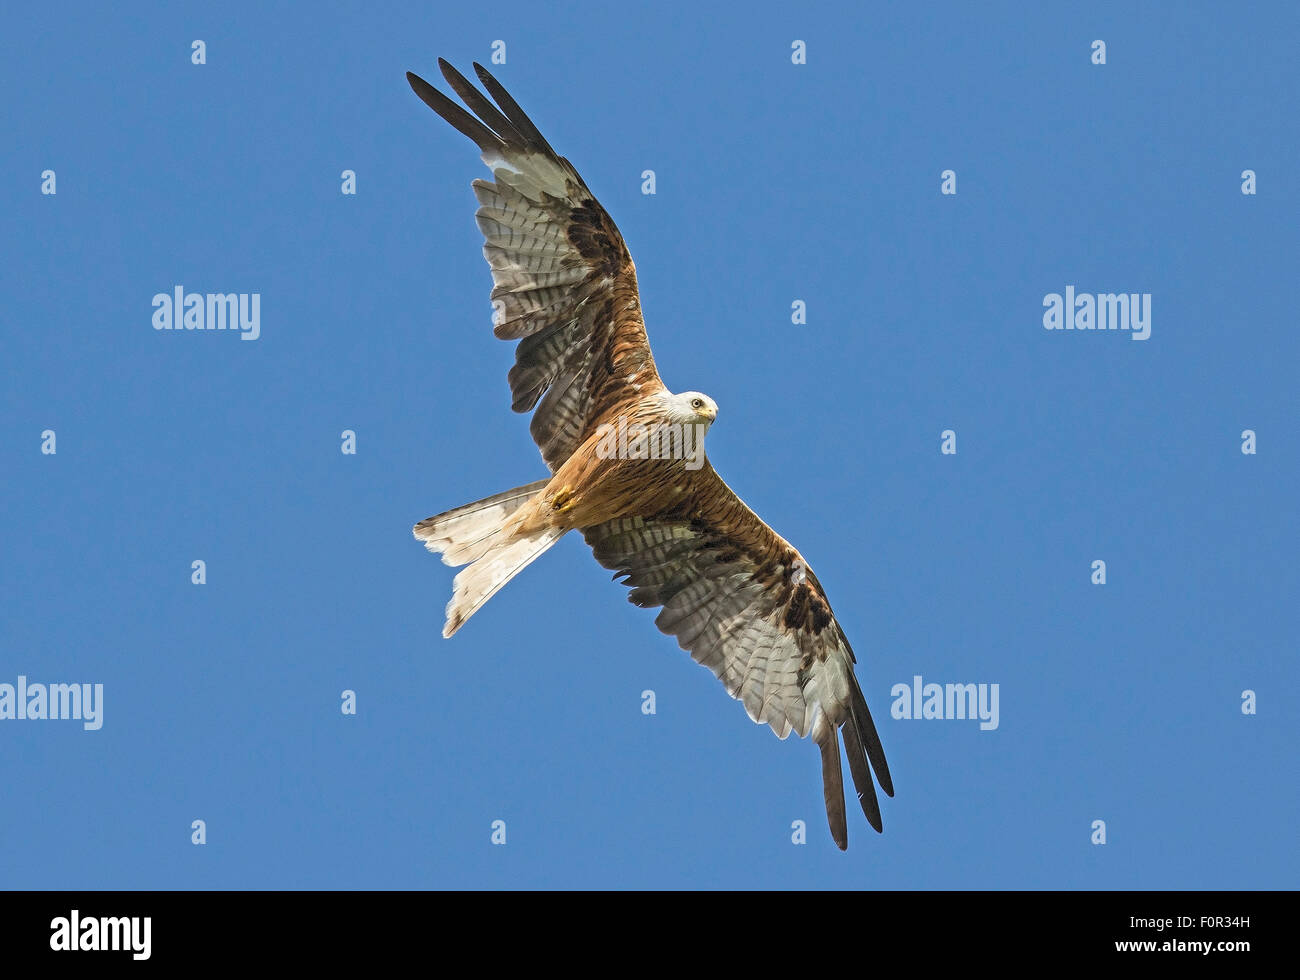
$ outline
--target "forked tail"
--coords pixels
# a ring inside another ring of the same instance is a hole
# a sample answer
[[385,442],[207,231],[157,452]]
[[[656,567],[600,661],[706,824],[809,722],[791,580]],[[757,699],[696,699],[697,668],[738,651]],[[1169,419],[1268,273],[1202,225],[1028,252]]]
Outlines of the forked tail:
[[468,565],[455,576],[452,598],[447,606],[443,637],[450,637],[485,603],[510,580],[552,546],[565,531],[549,527],[524,533],[510,517],[546,487],[548,480],[541,480],[463,506],[424,520],[414,526],[413,533],[433,553],[441,554],[444,563],[453,566]]

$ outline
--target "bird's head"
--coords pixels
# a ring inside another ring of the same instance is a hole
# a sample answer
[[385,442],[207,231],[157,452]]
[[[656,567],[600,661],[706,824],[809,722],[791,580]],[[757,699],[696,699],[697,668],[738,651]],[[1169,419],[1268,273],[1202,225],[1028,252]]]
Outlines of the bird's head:
[[665,410],[671,422],[682,424],[702,425],[707,429],[716,419],[718,412],[718,406],[712,398],[698,391],[690,391],[671,395],[666,398]]

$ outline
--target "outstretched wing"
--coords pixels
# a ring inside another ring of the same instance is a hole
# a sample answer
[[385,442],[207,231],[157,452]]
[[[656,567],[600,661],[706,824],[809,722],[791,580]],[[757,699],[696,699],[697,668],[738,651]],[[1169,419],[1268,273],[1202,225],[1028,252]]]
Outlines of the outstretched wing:
[[847,827],[837,732],[842,734],[854,785],[866,817],[877,832],[883,828],[871,770],[885,793],[893,796],[892,782],[878,735],[854,673],[855,657],[817,579],[797,551],[759,519],[707,464],[690,476],[693,482],[681,505],[658,515],[613,520],[582,531],[597,559],[632,588],[629,600],[640,607],[663,607],[655,623],[719,678],[756,723],[767,723],[781,739],[794,730],[801,737],[811,733],[821,752],[825,802],[832,836],[841,850],[847,848]]
[[417,96],[479,147],[495,181],[475,180],[472,185],[480,204],[476,220],[485,238],[484,253],[492,270],[495,336],[520,342],[509,378],[515,412],[537,409],[529,428],[548,466],[555,472],[604,418],[616,416],[621,403],[664,389],[655,369],[641,313],[634,265],[619,230],[567,159],[559,157],[505,89],[479,64],[473,66],[496,106],[446,61],[438,59],[443,76],[474,116],[412,72],[406,76]]

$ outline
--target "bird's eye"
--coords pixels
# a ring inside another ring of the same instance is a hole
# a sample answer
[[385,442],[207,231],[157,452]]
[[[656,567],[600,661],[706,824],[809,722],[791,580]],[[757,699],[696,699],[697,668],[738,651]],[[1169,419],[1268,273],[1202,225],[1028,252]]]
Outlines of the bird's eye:
[[703,401],[698,398],[692,400],[692,409],[699,409],[703,407]]

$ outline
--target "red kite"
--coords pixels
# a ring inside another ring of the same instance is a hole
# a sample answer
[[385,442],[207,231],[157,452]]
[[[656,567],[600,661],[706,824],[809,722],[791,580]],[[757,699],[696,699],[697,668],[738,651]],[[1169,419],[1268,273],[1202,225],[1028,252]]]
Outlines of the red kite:
[[474,180],[477,216],[494,282],[495,336],[519,342],[509,380],[515,412],[535,410],[530,429],[552,476],[422,520],[413,534],[450,566],[467,566],[456,575],[443,635],[452,636],[489,598],[570,530],[579,530],[600,562],[631,588],[629,600],[640,607],[663,607],[654,622],[718,677],[755,722],[769,724],[779,738],[810,733],[820,749],[826,810],[833,839],[842,850],[848,844],[838,733],[842,736],[859,802],[872,827],[883,829],[871,770],[887,796],[894,793],[881,743],[854,672],[855,656],[817,578],[801,554],[744,505],[702,455],[702,437],[718,414],[714,400],[698,392],[671,393],[659,378],[646,335],[633,260],[615,224],[568,160],[558,155],[498,81],[477,63],[476,73],[496,105],[441,58],[441,74],[474,115],[412,73],[406,75],[414,91],[426,104],[477,145],[495,180]]

